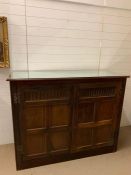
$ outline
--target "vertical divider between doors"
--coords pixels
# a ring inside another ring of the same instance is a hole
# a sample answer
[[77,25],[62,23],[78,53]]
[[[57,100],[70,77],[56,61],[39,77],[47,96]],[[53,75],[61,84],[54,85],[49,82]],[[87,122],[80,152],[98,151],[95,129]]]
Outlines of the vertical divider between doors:
[[78,89],[77,85],[74,84],[73,86],[73,90],[72,103],[72,107],[73,111],[72,114],[73,112],[72,116],[72,120],[71,133],[72,131],[71,136],[71,153],[74,152],[74,147],[75,149],[74,145],[75,147],[75,139],[76,125],[77,113],[78,99]]
[[47,125],[47,129],[46,127],[47,131],[46,129],[47,141],[47,154],[50,155],[51,149],[50,135],[50,119],[51,121],[50,116],[51,110],[50,112],[51,108],[50,104],[46,103],[45,106],[46,104],[46,115]]
[[[94,106],[93,117],[93,122],[96,123],[96,111],[98,106],[98,102],[94,102]],[[92,128],[92,144],[94,147],[95,143],[95,132],[96,132],[95,128]]]

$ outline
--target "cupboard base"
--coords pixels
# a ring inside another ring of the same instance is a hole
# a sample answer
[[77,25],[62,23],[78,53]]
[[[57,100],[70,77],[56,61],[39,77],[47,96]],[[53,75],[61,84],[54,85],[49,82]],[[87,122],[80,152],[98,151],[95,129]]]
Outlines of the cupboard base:
[[108,146],[93,149],[75,153],[70,154],[66,154],[54,156],[55,155],[48,157],[42,157],[38,159],[26,160],[22,161],[21,163],[17,165],[17,170],[19,170],[31,168],[40,166],[45,165],[57,163],[62,162],[73,160],[77,159],[84,158],[92,156],[95,156],[108,153],[112,153],[117,151],[116,148],[116,146],[112,145],[114,146],[110,146],[106,147]]

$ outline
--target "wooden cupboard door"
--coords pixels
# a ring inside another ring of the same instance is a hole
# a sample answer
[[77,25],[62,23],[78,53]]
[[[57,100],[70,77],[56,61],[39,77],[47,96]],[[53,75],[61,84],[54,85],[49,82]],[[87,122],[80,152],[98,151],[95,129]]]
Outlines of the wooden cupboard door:
[[88,84],[81,85],[78,87],[78,91],[76,101],[76,110],[74,120],[75,126],[73,132],[73,137],[74,141],[72,150],[77,151],[86,149],[90,149],[90,147],[95,147],[107,145],[113,145],[115,129],[117,127],[115,126],[117,118],[118,95],[117,91],[119,86],[119,84],[109,82],[111,83],[103,84],[104,83]]
[[58,154],[71,151],[70,150],[71,133],[72,111],[72,90],[70,86],[63,86],[59,85],[61,86],[42,86],[34,87],[22,88],[21,92],[21,99],[22,103],[21,108],[21,131],[22,135],[23,153],[24,157],[29,159],[30,158],[34,158],[40,156],[48,156],[51,154]]
[[[112,145],[113,144],[114,134],[115,131],[114,128],[115,121],[117,116],[116,115],[116,107],[117,107],[114,99],[109,99],[111,100],[98,100],[96,103],[95,101],[89,102],[90,101],[84,102],[80,102],[78,105],[77,112],[76,114],[78,115],[77,118],[74,131],[74,140],[75,140],[73,149],[75,150],[79,150],[88,149],[92,146],[92,147],[100,145],[104,145],[104,144],[108,145]],[[109,105],[109,109],[108,107]]]

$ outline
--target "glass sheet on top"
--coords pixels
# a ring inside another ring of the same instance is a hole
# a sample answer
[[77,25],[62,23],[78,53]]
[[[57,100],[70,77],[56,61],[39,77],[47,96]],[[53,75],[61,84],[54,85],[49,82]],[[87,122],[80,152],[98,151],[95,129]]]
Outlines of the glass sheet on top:
[[37,71],[12,71],[11,70],[10,75],[8,80],[13,80],[34,79],[52,79],[69,78],[84,78],[107,77],[115,77],[126,76],[127,78],[127,75],[116,73],[111,72],[107,71],[103,71],[89,70],[43,70],[39,71],[35,70]]

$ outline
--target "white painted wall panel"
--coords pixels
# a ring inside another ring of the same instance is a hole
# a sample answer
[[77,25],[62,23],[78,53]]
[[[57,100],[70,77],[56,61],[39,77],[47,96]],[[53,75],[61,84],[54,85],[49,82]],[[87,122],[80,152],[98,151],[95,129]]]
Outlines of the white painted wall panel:
[[6,80],[6,78],[7,78],[9,74],[9,70],[5,69],[0,69],[0,90],[1,88],[0,93],[0,112],[1,110],[0,117],[0,146],[1,144],[12,143],[13,141],[13,129],[12,125],[11,108],[10,99],[9,84]]
[[31,16],[40,17],[51,19],[58,19],[78,21],[96,22],[102,22],[102,15],[90,13],[88,13],[88,11],[85,13],[80,13],[77,11],[64,11],[57,9],[47,9],[43,7],[44,8],[32,7],[27,7],[27,16]]
[[101,54],[103,55],[101,56],[105,56],[108,55],[106,56],[111,55],[126,56],[130,56],[131,54],[131,49],[115,48],[102,48]]
[[125,34],[123,33],[127,34],[130,34],[131,30],[131,26],[120,25],[114,24],[107,24],[109,23],[102,25],[104,26],[103,29],[104,32],[115,33],[120,33]]
[[11,14],[20,15],[25,15],[25,6],[19,5],[10,4],[9,7],[9,12],[7,13]]
[[58,28],[58,29],[52,27],[52,28],[35,27],[34,27],[29,27],[27,28],[28,36],[35,36],[48,37],[52,37],[67,38],[84,39],[100,40],[102,37],[102,32],[93,31],[79,30],[74,30],[62,29]]
[[14,4],[25,5],[25,0],[9,0],[7,1],[11,4]]
[[106,0],[106,4],[105,5],[109,7],[123,8],[127,9],[131,9],[131,1],[129,0]]
[[105,30],[102,34],[102,37],[100,37],[104,40],[113,41],[123,41],[121,42],[126,41],[124,42],[128,41],[131,41],[131,33],[126,33],[112,32],[105,32]]
[[124,17],[114,16],[104,15],[104,23],[109,24],[113,24],[117,25],[118,23],[118,25],[131,26],[131,17]]
[[[51,62],[48,62],[48,64],[44,64],[44,60],[43,62],[34,62],[36,63],[32,62],[30,63],[29,68],[35,70],[35,69],[38,70],[38,67],[41,71],[44,67],[44,70],[49,70],[49,68],[50,66],[50,69],[54,69],[55,66],[55,70],[62,70],[60,69],[66,70],[68,69],[69,70],[71,69],[72,71],[72,64],[74,64],[74,61],[70,60],[67,61],[66,60],[64,65],[62,60],[62,62],[58,61],[57,63],[55,60],[54,64],[51,60]],[[75,60],[76,63],[74,67],[76,68],[74,69],[97,69],[98,65],[98,63],[99,59],[98,59],[94,61],[90,60],[92,61],[82,60],[81,64],[80,62],[80,58],[77,62],[77,60]]]
[[24,45],[20,45],[14,44],[10,46],[10,53],[19,53],[24,54],[22,53],[26,54],[27,52],[27,50],[26,45],[22,44]]
[[8,0],[0,0],[0,3],[8,3]]
[[67,47],[80,47],[81,50],[82,48],[83,47],[94,47],[92,48],[100,47],[100,40],[91,39],[77,38],[60,37],[44,37],[28,36],[28,41],[29,45],[36,45],[38,47],[42,45],[45,46],[58,46],[62,48]]
[[83,3],[87,4],[100,5],[104,6],[104,0],[65,0],[63,1],[74,2]]
[[26,24],[25,21],[25,16],[9,15],[8,18],[8,24],[13,25],[21,25],[22,26]]
[[[47,47],[39,46],[39,48],[37,47],[29,47],[29,53],[39,53],[45,55],[45,54],[50,55],[60,55],[64,56],[64,59],[66,59],[67,55],[70,59],[70,55],[74,55],[74,57],[77,55],[86,55],[90,54],[95,55],[99,55],[100,51],[100,49],[98,48],[86,48],[88,47],[84,48],[85,47],[80,48],[76,47],[77,48],[73,47],[64,47],[60,49],[60,47],[55,47],[57,46],[53,47]],[[74,60],[74,64],[72,65],[72,69],[73,69],[75,62],[75,58]],[[47,59],[48,61],[48,56]],[[45,63],[46,65],[46,62]]]
[[2,14],[3,13],[7,13],[9,9],[9,8],[8,4],[0,4],[0,13]]
[[[83,66],[87,66],[93,69],[98,69],[99,62],[100,46],[100,41],[102,34],[102,25],[103,17],[102,15],[103,9],[99,7],[95,7],[93,8],[89,6],[82,5],[78,6],[77,4],[69,4],[61,1],[57,2],[45,1],[34,1],[27,0],[27,25],[28,41],[29,63],[30,69],[36,69],[36,67],[42,69],[54,69],[79,68]],[[36,58],[33,62],[31,55],[36,53],[44,56],[39,59],[38,64]],[[93,55],[98,58],[94,60],[89,59]],[[80,60],[82,59],[75,59],[81,56],[87,59]],[[43,63],[43,68],[41,63],[41,62]]]
[[126,49],[131,48],[131,41],[126,41],[124,40],[120,41],[116,41],[112,40],[114,41],[110,40],[103,40],[102,43],[102,47],[106,47],[107,49],[107,47],[112,48],[122,48]]
[[[56,28],[58,28],[72,30],[86,30],[97,31],[101,31],[102,29],[102,24],[100,23],[85,22],[81,21],[82,22],[76,21],[65,20],[61,19],[62,20],[54,19],[39,18],[33,17],[27,17],[27,25],[30,26],[37,26],[45,28],[43,27],[53,28],[51,27]],[[24,21],[23,22],[24,24]]]
[[25,14],[25,10],[24,6],[23,6],[12,4],[9,5],[8,3],[4,3],[2,4],[1,2],[0,7],[0,13],[5,13],[10,14],[14,15],[12,14],[17,15],[24,15]]
[[12,25],[8,25],[8,29],[9,35],[23,36],[26,36],[26,26]]
[[10,35],[9,38],[10,44],[13,45],[13,44],[20,45],[26,45],[26,36],[16,35]]
[[118,9],[114,8],[110,8],[106,7],[108,8],[104,7],[103,9],[103,13],[106,15],[114,16],[118,17],[116,16],[121,17],[127,17],[127,18],[131,17],[131,15],[130,10]]
[[[44,3],[43,0],[26,0],[27,2],[26,1],[27,6],[33,7],[37,7],[49,9],[54,9],[58,10],[58,9],[62,11],[69,11],[83,13],[88,13],[101,14],[102,12],[102,11],[101,7],[91,6],[79,4],[79,5],[74,3],[72,8],[72,4],[62,0],[55,1],[51,0],[44,0]],[[92,0],[90,1],[94,2]]]

